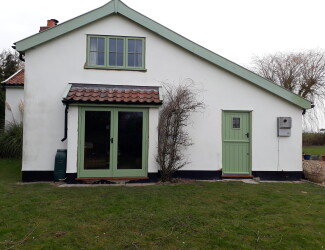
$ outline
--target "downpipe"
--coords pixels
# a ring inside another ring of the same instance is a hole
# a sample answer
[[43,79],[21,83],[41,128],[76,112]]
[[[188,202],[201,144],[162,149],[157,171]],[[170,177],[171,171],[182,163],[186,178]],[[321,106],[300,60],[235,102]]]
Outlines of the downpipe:
[[67,139],[68,123],[68,113],[69,105],[68,103],[64,104],[66,105],[65,108],[65,112],[64,127],[64,138],[61,139],[61,142],[65,141]]

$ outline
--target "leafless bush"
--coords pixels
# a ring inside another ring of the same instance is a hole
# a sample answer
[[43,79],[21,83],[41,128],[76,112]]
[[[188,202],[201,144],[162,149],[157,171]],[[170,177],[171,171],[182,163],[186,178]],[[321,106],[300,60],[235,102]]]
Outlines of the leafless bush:
[[308,131],[319,131],[318,123],[325,110],[324,106],[325,94],[325,51],[319,50],[308,50],[310,51],[279,53],[271,54],[261,57],[255,57],[252,62],[252,70],[256,73],[302,97],[307,99],[315,104],[317,109],[312,110],[308,110],[304,118],[304,128]]
[[176,87],[165,85],[165,90],[164,103],[160,113],[158,128],[158,153],[156,160],[160,167],[161,173],[161,179],[163,182],[171,180],[173,173],[185,166],[188,162],[184,153],[184,150],[188,147],[193,144],[190,136],[186,129],[189,124],[189,118],[192,113],[204,108],[204,103],[196,100],[197,90],[194,89],[194,83],[192,80],[188,79]]

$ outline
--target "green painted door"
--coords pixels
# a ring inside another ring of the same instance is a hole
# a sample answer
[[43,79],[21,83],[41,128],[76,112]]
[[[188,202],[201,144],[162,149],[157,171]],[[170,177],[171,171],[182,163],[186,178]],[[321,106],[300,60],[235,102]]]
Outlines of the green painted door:
[[102,108],[80,107],[79,124],[78,166],[78,177],[132,177],[147,176],[148,125],[148,110],[143,108],[142,109],[134,108]]
[[223,123],[222,129],[223,145],[222,151],[223,161],[223,174],[236,174],[251,175],[251,135],[250,112],[223,111]]

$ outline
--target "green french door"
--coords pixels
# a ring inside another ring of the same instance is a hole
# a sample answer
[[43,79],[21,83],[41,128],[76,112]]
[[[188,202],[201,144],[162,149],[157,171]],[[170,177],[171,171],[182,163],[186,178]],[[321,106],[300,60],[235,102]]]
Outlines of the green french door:
[[223,165],[222,170],[223,174],[236,174],[251,175],[251,125],[250,112],[228,111],[223,111],[223,124],[222,129],[223,145],[222,152],[223,160]]
[[148,110],[144,108],[102,108],[80,107],[79,120],[79,134],[78,157],[78,177],[139,177],[147,176],[147,161],[148,139]]

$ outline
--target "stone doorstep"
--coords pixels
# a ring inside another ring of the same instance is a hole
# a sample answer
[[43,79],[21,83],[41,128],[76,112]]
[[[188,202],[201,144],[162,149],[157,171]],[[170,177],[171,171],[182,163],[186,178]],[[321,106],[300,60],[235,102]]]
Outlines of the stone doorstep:
[[251,179],[255,177],[253,175],[243,174],[222,174],[221,177],[223,179]]

